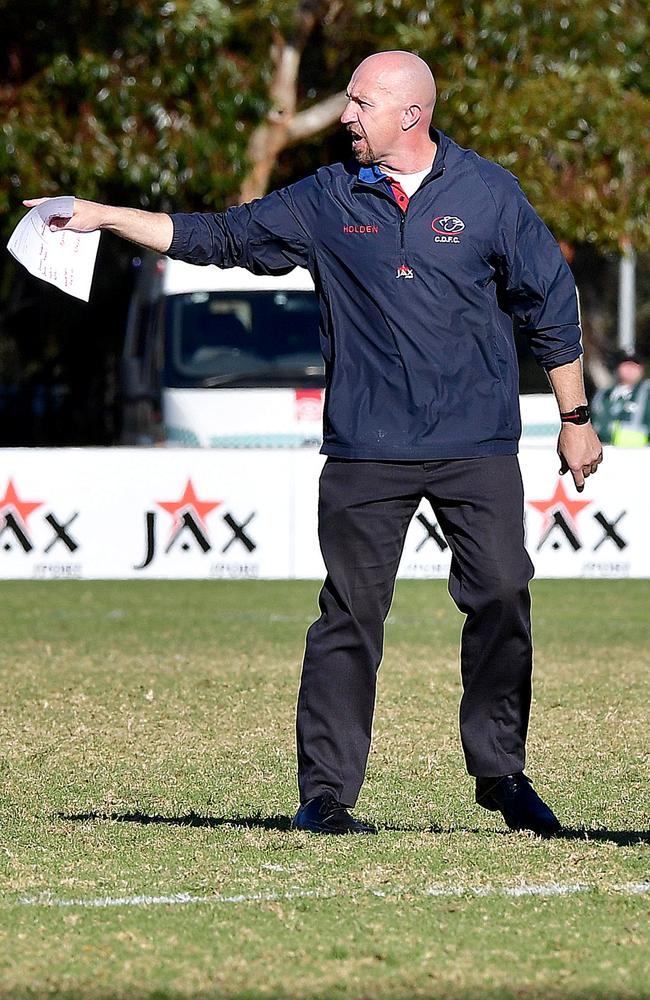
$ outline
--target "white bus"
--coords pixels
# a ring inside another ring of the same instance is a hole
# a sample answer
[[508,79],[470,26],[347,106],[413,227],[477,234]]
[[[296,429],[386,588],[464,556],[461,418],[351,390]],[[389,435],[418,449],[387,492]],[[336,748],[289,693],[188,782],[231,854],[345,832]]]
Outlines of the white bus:
[[199,267],[166,258],[144,258],[140,261],[140,269],[130,309],[123,358],[123,444],[152,443],[161,440],[172,445],[194,447],[314,447],[320,445],[325,374],[319,339],[319,309],[311,276],[301,267],[282,277],[255,276],[240,268],[222,270],[215,266]]
[[[225,270],[212,266],[200,267],[152,255],[133,258],[138,271],[129,313],[122,363],[122,444],[166,444],[174,446],[218,448],[320,447],[325,373],[319,338],[319,308],[310,274],[302,267],[280,277],[256,276],[239,267]],[[521,399],[523,435],[527,443],[554,444],[559,427],[558,412],[542,371],[535,364],[522,336],[517,338],[522,374]]]

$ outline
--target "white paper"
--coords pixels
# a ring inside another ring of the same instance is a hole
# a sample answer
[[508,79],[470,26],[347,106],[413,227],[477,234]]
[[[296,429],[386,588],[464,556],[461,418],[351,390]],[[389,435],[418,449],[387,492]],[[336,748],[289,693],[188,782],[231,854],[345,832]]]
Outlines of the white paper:
[[74,209],[74,196],[61,196],[48,199],[30,210],[20,221],[11,236],[7,245],[9,251],[32,274],[54,285],[72,296],[88,302],[100,235],[99,231],[87,233],[50,229],[49,222],[54,217],[71,217]]

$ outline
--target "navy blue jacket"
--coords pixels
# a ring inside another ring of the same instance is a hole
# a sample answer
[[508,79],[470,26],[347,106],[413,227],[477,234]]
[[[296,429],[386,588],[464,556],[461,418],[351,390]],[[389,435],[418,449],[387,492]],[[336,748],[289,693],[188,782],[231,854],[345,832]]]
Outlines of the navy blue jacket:
[[582,353],[576,291],[572,275],[555,240],[528,202],[512,174],[436,132],[437,154],[430,173],[402,212],[384,175],[376,167],[351,169],[341,164],[324,167],[300,182],[220,214],[174,214],[170,256],[200,265],[240,266],[258,274],[283,274],[300,264],[311,271],[320,303],[321,348],[327,365],[323,453],[344,458],[383,460],[430,460],[516,453],[521,430],[518,395],[518,372],[512,320],[515,316],[539,363],[548,369],[573,361]]

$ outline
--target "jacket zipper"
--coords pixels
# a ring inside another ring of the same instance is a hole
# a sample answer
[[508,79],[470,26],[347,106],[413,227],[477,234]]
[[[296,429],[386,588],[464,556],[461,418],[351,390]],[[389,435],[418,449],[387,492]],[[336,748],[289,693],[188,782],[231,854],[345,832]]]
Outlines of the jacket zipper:
[[405,238],[405,234],[406,216],[412,200],[418,195],[420,191],[430,183],[440,177],[444,172],[444,165],[437,173],[429,177],[414,193],[409,199],[406,207],[403,211],[399,206],[397,206],[400,213],[400,223],[399,227],[400,235],[400,266],[408,266],[406,259]]
[[[445,170],[444,164],[437,172],[429,177],[418,189],[410,199],[405,210],[402,210],[393,197],[386,192],[381,190],[374,189],[375,194],[388,200],[395,205],[400,217],[399,224],[399,267],[407,267],[406,259],[405,240],[405,234],[406,214],[410,204],[414,197],[430,183],[443,175]],[[372,188],[375,186],[357,181],[359,187]]]

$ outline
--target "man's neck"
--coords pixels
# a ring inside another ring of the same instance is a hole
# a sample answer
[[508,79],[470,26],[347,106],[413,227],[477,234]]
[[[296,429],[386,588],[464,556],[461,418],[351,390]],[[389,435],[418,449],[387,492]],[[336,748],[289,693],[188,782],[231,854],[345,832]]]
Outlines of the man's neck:
[[418,173],[431,167],[437,153],[437,143],[428,140],[416,149],[396,152],[388,155],[376,164],[387,174],[392,171],[402,174]]

